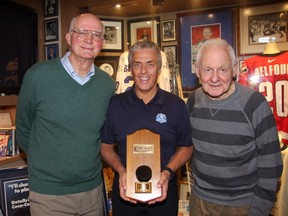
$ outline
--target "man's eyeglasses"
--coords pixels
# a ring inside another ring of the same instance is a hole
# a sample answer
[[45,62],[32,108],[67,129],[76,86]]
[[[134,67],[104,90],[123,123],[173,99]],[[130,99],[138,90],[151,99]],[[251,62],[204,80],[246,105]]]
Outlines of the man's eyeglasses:
[[103,34],[101,32],[88,30],[82,29],[75,30],[73,29],[69,31],[74,32],[79,39],[84,39],[88,37],[90,35],[91,35],[93,40],[99,42],[101,42],[103,39]]

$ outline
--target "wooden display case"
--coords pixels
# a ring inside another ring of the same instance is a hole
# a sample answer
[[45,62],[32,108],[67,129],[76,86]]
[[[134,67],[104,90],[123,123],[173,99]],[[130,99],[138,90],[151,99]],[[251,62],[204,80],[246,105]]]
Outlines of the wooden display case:
[[[12,124],[15,125],[16,112],[16,108],[18,97],[19,96],[13,95],[9,96],[0,96],[0,113],[10,113]],[[17,155],[9,157],[0,157],[0,169],[8,168],[11,167],[22,166],[27,164],[26,159],[26,155],[24,154],[21,154]]]

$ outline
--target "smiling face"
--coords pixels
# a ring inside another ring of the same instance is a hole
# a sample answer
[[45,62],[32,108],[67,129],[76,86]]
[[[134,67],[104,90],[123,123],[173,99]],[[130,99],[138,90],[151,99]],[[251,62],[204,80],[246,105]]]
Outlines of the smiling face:
[[85,38],[82,34],[82,37],[79,33],[78,35],[79,29],[91,32],[91,31],[96,32],[103,34],[103,26],[100,20],[95,16],[91,14],[82,14],[76,18],[75,22],[72,28],[73,31],[68,32],[66,35],[66,40],[68,44],[70,47],[71,55],[75,55],[77,58],[88,59],[94,59],[98,54],[102,48],[104,44],[104,39],[97,41],[93,39],[91,33],[86,35]]
[[143,49],[139,49],[134,51],[132,58],[131,64],[131,68],[134,80],[135,85],[135,89],[136,95],[140,98],[148,98],[152,99],[156,93],[157,91],[157,81],[159,73],[159,68],[157,60],[157,54],[155,50],[149,48],[145,48]]
[[203,35],[206,40],[210,39],[212,35],[212,30],[209,28],[207,27],[203,29]]
[[200,80],[204,91],[212,99],[219,100],[227,97],[232,94],[235,88],[234,81],[233,83],[233,78],[236,74],[235,69],[229,56],[228,52],[222,47],[214,45],[209,47],[204,51],[201,59],[199,63],[196,67],[196,73]]

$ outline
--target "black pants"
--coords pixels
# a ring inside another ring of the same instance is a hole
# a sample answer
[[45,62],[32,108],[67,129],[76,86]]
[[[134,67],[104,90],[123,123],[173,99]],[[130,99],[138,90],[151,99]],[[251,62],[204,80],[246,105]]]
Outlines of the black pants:
[[169,182],[168,192],[166,200],[150,205],[143,203],[132,204],[132,203],[124,201],[120,196],[119,191],[119,180],[118,175],[115,174],[112,191],[112,208],[113,216],[157,216],[161,215],[170,216],[177,216],[178,212],[178,195],[177,182],[176,178]]

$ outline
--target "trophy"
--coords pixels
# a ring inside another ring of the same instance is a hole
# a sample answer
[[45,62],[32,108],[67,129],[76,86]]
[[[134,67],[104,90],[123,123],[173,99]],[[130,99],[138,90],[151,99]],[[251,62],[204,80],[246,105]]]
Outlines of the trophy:
[[127,182],[127,187],[126,196],[128,197],[144,203],[159,197],[161,196],[161,188],[157,188],[157,182],[159,181],[161,173],[160,162],[160,135],[145,129],[141,129],[127,136],[127,160],[126,164]]

